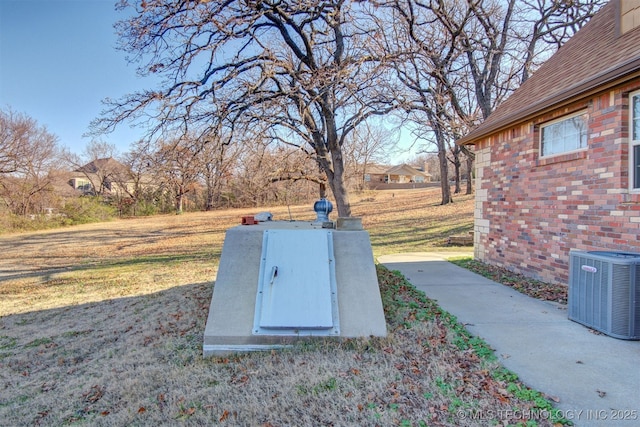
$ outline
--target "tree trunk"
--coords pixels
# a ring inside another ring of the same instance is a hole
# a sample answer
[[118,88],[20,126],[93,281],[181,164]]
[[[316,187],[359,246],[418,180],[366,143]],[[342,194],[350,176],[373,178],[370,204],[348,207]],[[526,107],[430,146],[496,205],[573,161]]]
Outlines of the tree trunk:
[[455,185],[454,194],[459,194],[461,191],[461,187],[460,183],[461,179],[461,169],[460,154],[460,150],[458,146],[455,146],[453,150],[453,155],[454,175]]
[[351,217],[351,209],[347,190],[344,184],[344,166],[342,156],[340,151],[333,151],[331,152],[333,167],[333,174],[326,174],[335,199],[337,212],[339,217]]
[[436,145],[438,149],[438,155],[441,180],[441,186],[442,198],[441,205],[445,205],[452,202],[451,190],[450,189],[448,171],[448,161],[447,156],[448,150],[446,138],[445,134],[441,126],[442,121],[440,119],[441,106],[436,106],[436,112],[428,111],[427,114],[432,124],[432,128],[434,132],[436,141]]
[[184,193],[180,190],[179,190],[177,195],[176,196],[176,214],[182,214],[183,210],[183,199]]
[[443,144],[440,142],[438,143],[439,147],[438,154],[440,170],[441,178],[441,186],[442,198],[441,205],[445,205],[452,202],[451,190],[450,189],[448,173],[448,161],[446,157],[446,149]]
[[214,208],[215,204],[214,200],[216,199],[215,194],[214,184],[208,179],[207,178],[206,196],[205,207],[205,211],[212,211]]
[[472,156],[468,155],[466,156],[467,172],[467,178],[466,193],[464,193],[468,195],[472,194],[472,180],[474,164],[474,159]]

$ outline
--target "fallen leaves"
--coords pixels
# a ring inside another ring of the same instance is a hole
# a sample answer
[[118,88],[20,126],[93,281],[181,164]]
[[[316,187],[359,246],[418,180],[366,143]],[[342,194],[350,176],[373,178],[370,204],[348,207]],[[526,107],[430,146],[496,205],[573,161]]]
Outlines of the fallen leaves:
[[189,407],[180,410],[180,415],[187,416],[191,416],[195,413],[196,409],[195,407]]
[[463,260],[452,260],[453,263],[481,275],[506,286],[511,287],[520,292],[537,299],[567,304],[568,300],[568,288],[566,285],[545,283],[508,270],[503,268],[483,263],[477,260],[465,259]]
[[178,413],[178,417],[181,418],[186,418],[190,417],[196,413],[196,407],[192,404],[185,404],[186,400],[186,398],[184,397],[180,397],[176,403],[179,409]]
[[240,376],[233,376],[229,382],[230,382],[230,384],[238,385],[242,385],[247,383],[250,379],[251,378],[247,375],[242,375]]
[[104,387],[103,387],[99,385],[93,385],[90,389],[90,390],[82,394],[83,400],[87,403],[94,403],[101,399],[104,395]]
[[[18,364],[13,355],[2,361],[15,364],[15,372],[32,394],[47,399],[48,406],[36,409],[50,411],[42,424],[54,425],[57,419],[85,423],[107,416],[97,422],[115,424],[129,415],[129,424],[161,425],[184,423],[199,425],[215,424],[280,426],[287,425],[397,425],[404,419],[412,425],[451,425],[456,405],[473,405],[478,408],[527,407],[506,391],[506,385],[491,378],[493,365],[484,366],[472,350],[458,348],[451,327],[437,307],[417,294],[413,287],[400,285],[387,295],[389,334],[387,338],[309,344],[284,351],[207,359],[201,359],[201,332],[206,321],[206,302],[210,301],[213,284],[202,282],[152,294],[88,304],[88,308],[71,306],[55,313],[56,321],[68,318],[66,329],[95,330],[86,334],[75,334],[64,339],[63,332],[53,334],[60,347],[47,349],[51,353],[46,364],[35,364],[41,358],[36,347],[20,356],[30,364]],[[42,397],[39,387],[49,388],[53,371],[59,371],[66,381],[58,380],[55,392]],[[51,319],[50,311],[19,317],[39,325]],[[63,387],[75,391],[68,405],[53,399]],[[26,410],[17,416],[32,422],[33,413]],[[32,374],[27,380],[18,375],[25,369]],[[433,379],[442,376],[442,389],[435,385]],[[0,409],[6,420],[8,406]],[[29,400],[23,407],[37,407]],[[380,282],[394,279],[381,275]]]
[[55,389],[57,385],[58,384],[54,381],[50,382],[44,382],[41,386],[40,388],[42,392],[48,392]]

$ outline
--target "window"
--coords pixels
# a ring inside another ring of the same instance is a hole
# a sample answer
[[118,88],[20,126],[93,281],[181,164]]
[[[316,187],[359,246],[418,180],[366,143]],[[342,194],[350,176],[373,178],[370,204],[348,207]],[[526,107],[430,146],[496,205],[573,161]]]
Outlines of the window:
[[85,191],[90,191],[91,189],[91,184],[89,180],[82,178],[74,178],[69,181],[69,184],[73,187],[78,190]]
[[631,105],[630,124],[631,134],[629,139],[630,141],[630,170],[629,174],[630,178],[630,188],[633,190],[640,190],[640,92],[637,92],[631,95]]
[[578,150],[587,148],[587,115],[585,111],[580,113],[551,122],[541,126],[541,156],[550,156]]

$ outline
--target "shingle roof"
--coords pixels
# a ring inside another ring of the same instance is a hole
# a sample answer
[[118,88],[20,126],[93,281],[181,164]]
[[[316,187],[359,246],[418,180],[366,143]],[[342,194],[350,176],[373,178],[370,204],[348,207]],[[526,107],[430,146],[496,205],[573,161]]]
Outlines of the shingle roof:
[[365,171],[369,174],[375,174],[379,175],[388,174],[400,175],[413,176],[423,176],[425,177],[432,176],[428,173],[426,173],[406,164],[402,164],[394,166],[378,165],[368,165]]
[[558,107],[636,76],[640,75],[640,26],[619,36],[618,16],[620,4],[618,0],[612,0],[606,5],[580,30],[546,62],[481,124],[466,136],[457,141],[458,144],[472,144],[479,139],[533,117],[549,109]]
[[392,167],[385,172],[388,174],[400,175],[413,176],[428,176],[424,172],[420,171],[415,168],[405,164],[403,164]]
[[378,165],[372,164],[374,165],[367,165],[366,168],[366,172],[369,174],[385,174],[389,168],[389,166],[382,165]]
[[128,170],[124,165],[111,157],[107,158],[103,158],[94,160],[79,168],[75,170],[75,172],[90,173],[96,173],[101,170],[107,170],[111,172],[120,172]]

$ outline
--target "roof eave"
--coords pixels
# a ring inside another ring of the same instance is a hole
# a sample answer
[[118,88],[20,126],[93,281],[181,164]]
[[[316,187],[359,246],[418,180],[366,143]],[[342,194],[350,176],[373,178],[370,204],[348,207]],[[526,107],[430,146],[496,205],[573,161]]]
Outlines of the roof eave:
[[485,127],[481,125],[462,138],[455,142],[459,145],[473,145],[479,140],[517,124],[554,109],[558,108],[594,94],[611,88],[634,78],[640,76],[640,56],[618,66],[614,67],[594,77],[538,102],[524,109],[519,110]]

